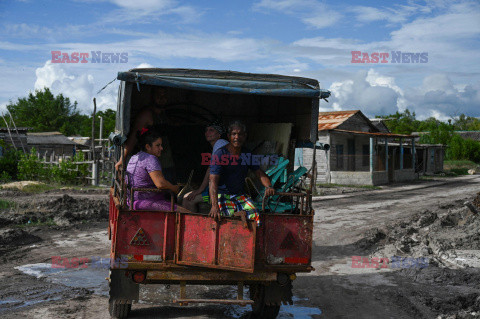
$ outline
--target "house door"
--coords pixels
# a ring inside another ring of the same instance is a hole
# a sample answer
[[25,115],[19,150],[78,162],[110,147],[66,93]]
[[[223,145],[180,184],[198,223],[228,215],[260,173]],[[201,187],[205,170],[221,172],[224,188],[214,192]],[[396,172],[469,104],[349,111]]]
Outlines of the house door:
[[394,182],[395,161],[396,149],[392,147],[388,149],[388,179],[389,183]]
[[347,150],[348,154],[347,159],[347,170],[350,171],[355,171],[355,140],[353,139],[348,139],[347,142]]

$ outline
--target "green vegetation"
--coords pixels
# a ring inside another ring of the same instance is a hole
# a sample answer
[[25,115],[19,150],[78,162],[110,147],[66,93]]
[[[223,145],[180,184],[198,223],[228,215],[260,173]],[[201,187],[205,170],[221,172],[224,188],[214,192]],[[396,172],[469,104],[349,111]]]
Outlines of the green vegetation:
[[476,163],[480,163],[480,142],[469,139],[465,139],[454,133],[456,131],[469,131],[480,130],[480,119],[462,114],[458,118],[452,119],[447,122],[440,121],[432,117],[422,121],[416,119],[416,115],[407,109],[403,113],[397,112],[395,114],[379,117],[377,118],[382,118],[389,119],[385,123],[392,133],[403,134],[410,134],[413,132],[429,132],[420,136],[420,143],[431,144],[442,144],[447,146],[446,155],[446,160],[465,160],[472,161]]
[[[69,136],[74,135],[87,136],[91,136],[91,125],[92,119],[91,115],[80,114],[77,108],[77,101],[72,104],[70,100],[61,94],[55,97],[47,87],[43,90],[31,93],[25,98],[19,98],[15,103],[11,102],[7,106],[8,111],[11,113],[17,126],[27,127],[32,128],[32,132],[39,132],[58,131],[65,135]],[[116,111],[109,109],[97,112],[96,116],[102,116],[105,135],[114,130]],[[99,127],[99,121],[97,117],[96,122],[96,130],[98,133]]]
[[1,199],[0,200],[0,209],[9,209],[7,208],[15,207],[15,203],[13,202]]
[[18,163],[18,178],[22,180],[34,180],[46,182],[54,182],[62,184],[76,184],[85,182],[84,178],[88,173],[88,164],[75,164],[75,162],[84,161],[84,156],[82,152],[78,152],[72,159],[66,159],[57,165],[53,164],[47,164],[41,161],[38,157],[35,148],[32,148],[30,153],[25,155],[21,154]]

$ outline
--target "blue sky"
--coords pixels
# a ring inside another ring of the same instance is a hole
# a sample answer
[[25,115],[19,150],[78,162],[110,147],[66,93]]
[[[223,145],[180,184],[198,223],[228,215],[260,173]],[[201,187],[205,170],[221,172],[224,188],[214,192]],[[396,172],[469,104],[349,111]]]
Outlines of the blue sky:
[[[444,120],[462,113],[480,117],[480,5],[478,1],[364,1],[272,0],[238,1],[115,0],[37,1],[32,0],[0,1],[0,113],[8,103],[46,85],[56,94],[61,93],[77,101],[82,112],[91,112],[92,98],[96,96],[99,109],[116,108],[116,83],[99,94],[95,93],[115,77],[117,72],[140,66],[221,69],[261,73],[274,73],[311,77],[320,81],[322,88],[333,91],[328,103],[321,102],[321,111],[359,109],[369,116],[388,114],[410,108],[421,118],[433,116]],[[68,53],[97,51],[115,53],[128,52],[128,63],[52,63],[51,50]],[[428,53],[428,63],[391,63],[391,56],[388,63],[352,63],[352,50],[370,55],[375,52]]]

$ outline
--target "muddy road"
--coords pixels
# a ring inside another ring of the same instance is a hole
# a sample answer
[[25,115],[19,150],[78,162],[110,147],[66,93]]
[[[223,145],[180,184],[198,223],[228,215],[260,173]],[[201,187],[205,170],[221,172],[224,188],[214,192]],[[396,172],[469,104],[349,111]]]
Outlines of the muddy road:
[[[480,257],[480,217],[464,206],[466,201],[476,203],[475,198],[480,190],[480,175],[415,182],[409,185],[395,185],[376,190],[325,196],[314,202],[316,210],[313,258],[314,273],[299,275],[294,284],[295,306],[282,306],[279,318],[480,318],[480,267],[477,263]],[[0,318],[109,318],[106,258],[110,252],[106,233],[107,191],[81,192],[51,192],[39,195],[30,195],[19,192],[0,191],[0,199],[15,201],[17,205],[0,213]],[[176,294],[176,288],[159,285],[141,289],[141,302],[132,306],[131,318],[249,318],[249,308],[227,306],[174,307],[157,301]],[[74,257],[95,260],[86,268],[52,269],[52,256],[67,258],[72,261]],[[209,297],[233,295],[236,287],[225,287],[214,290],[200,287],[200,293]],[[389,258],[386,268],[374,267],[373,258]],[[392,256],[406,257],[401,264],[392,260]],[[421,257],[429,261],[425,264],[418,263]],[[352,268],[352,256],[359,261]],[[404,260],[417,262],[408,264]]]

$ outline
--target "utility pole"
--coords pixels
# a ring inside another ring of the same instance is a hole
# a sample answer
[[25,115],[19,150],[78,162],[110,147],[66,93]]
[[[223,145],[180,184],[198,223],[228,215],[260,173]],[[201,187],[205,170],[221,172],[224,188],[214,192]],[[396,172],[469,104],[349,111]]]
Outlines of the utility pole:
[[103,142],[102,143],[103,127],[103,118],[102,116],[98,116],[98,117],[100,120],[99,137],[99,145],[100,143],[101,154],[100,159],[104,159]]
[[92,130],[91,139],[92,159],[93,162],[92,167],[92,185],[97,186],[98,184],[98,165],[96,161],[95,152],[95,126],[96,106],[96,98],[93,98],[94,108],[92,116]]

